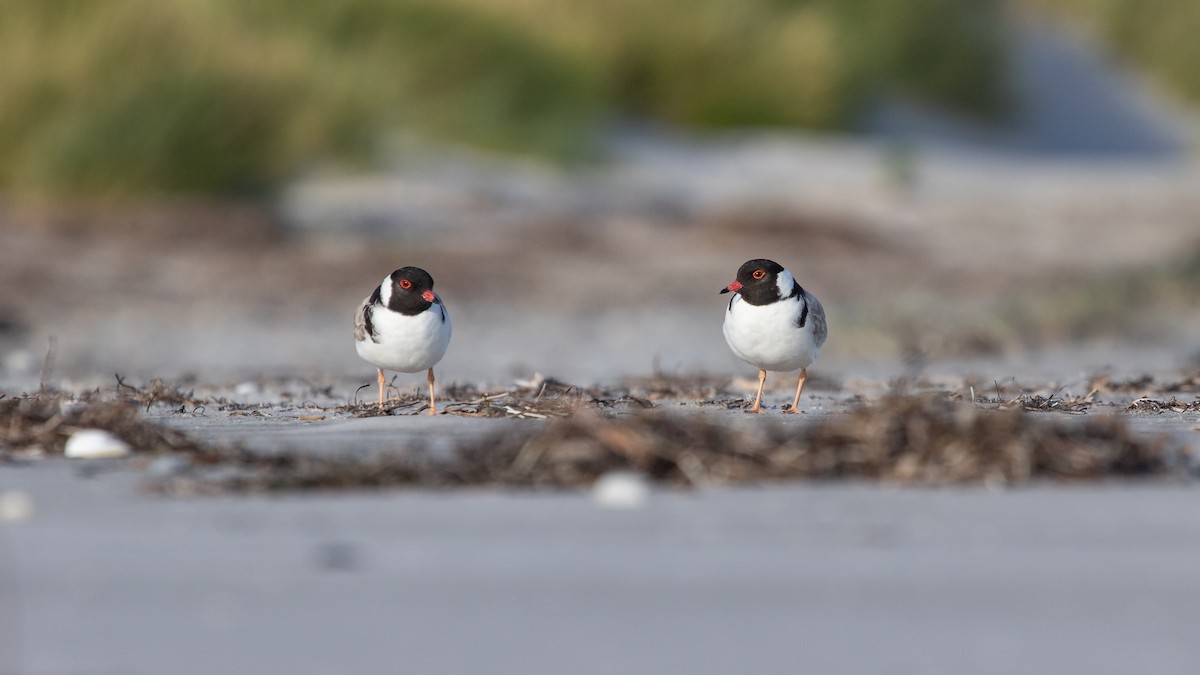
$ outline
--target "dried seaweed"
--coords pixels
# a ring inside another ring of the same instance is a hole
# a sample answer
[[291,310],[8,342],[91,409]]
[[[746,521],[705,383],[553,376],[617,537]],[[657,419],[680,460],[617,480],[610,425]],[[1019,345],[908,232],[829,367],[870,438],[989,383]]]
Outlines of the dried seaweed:
[[81,400],[73,400],[56,395],[0,399],[0,461],[52,454],[61,454],[69,436],[77,430],[91,428],[107,430],[131,445],[134,451],[143,453],[194,452],[201,450],[200,446],[185,433],[149,422],[142,417],[137,406],[125,400],[103,400],[96,396],[85,397]]
[[1100,374],[1092,377],[1090,384],[1091,388],[1100,391],[1118,393],[1142,392],[1152,389],[1154,385],[1154,378],[1148,374],[1135,378],[1123,380],[1112,380],[1109,374]]
[[1157,383],[1153,376],[1147,375],[1131,379],[1113,381],[1108,374],[1101,374],[1093,377],[1092,384],[1093,388],[1103,391],[1126,393],[1157,394],[1166,394],[1196,392],[1200,392],[1200,370],[1182,374],[1178,379]]
[[182,406],[195,408],[211,401],[207,399],[202,401],[196,397],[193,390],[187,392],[158,378],[154,378],[144,387],[135,386],[126,382],[123,376],[116,374],[116,391],[127,400],[135,402],[143,406],[145,410],[149,410],[155,403],[170,406]]
[[[893,394],[876,403],[859,402],[848,413],[793,421],[665,410],[625,389],[587,389],[547,383],[495,393],[462,389],[475,400],[444,405],[449,413],[471,416],[537,418],[545,422],[506,428],[484,438],[464,438],[448,451],[428,452],[418,441],[368,456],[339,453],[331,456],[295,451],[254,452],[242,448],[201,444],[184,432],[147,421],[141,411],[148,401],[175,404],[173,397],[184,395],[161,383],[135,389],[120,381],[120,399],[94,392],[77,397],[42,395],[0,399],[0,462],[60,453],[70,433],[83,428],[107,429],[130,444],[138,456],[167,455],[187,468],[152,477],[152,489],[177,495],[209,492],[482,485],[542,487],[585,487],[610,470],[633,470],[665,485],[688,486],[774,481],[846,478],[921,485],[990,483],[1019,484],[1037,477],[1084,479],[1184,471],[1189,456],[1163,439],[1134,436],[1120,417],[1094,415],[1069,420],[1030,415],[1025,410],[1081,410],[1092,398],[1021,396],[997,408],[984,408],[940,392],[926,395]],[[1168,400],[1141,398],[1128,408],[1132,413],[1200,412],[1200,398],[1191,403],[1173,397]],[[181,405],[213,403],[188,394]],[[228,410],[227,415],[267,414],[256,410]],[[413,396],[413,407],[424,404],[423,397]],[[376,406],[360,403],[362,415]]]
[[1200,412],[1200,396],[1196,397],[1194,401],[1190,403],[1181,400],[1173,396],[1168,400],[1161,400],[1145,397],[1135,400],[1125,410],[1129,412],[1160,414],[1170,412],[1177,413]]
[[941,397],[898,396],[800,429],[773,425],[748,433],[709,417],[668,415],[660,412],[615,418],[582,415],[566,419],[527,439],[496,438],[480,447],[464,449],[463,460],[513,456],[511,464],[492,478],[497,483],[538,485],[587,484],[606,471],[623,468],[639,471],[657,480],[678,485],[814,478],[860,478],[916,484],[967,483],[998,480],[1018,484],[1036,475],[1075,478],[1151,473],[1166,467],[1163,441],[1139,441],[1115,417],[1095,418],[1081,425],[1053,424],[1010,410],[995,411],[954,404]]
[[[647,398],[633,394],[628,388],[582,387],[539,375],[529,380],[517,382],[514,387],[501,390],[485,390],[469,385],[453,384],[440,393],[439,410],[446,414],[470,417],[541,419],[565,417],[586,409],[652,408],[654,404]],[[422,395],[410,395],[390,399],[382,410],[374,403],[358,403],[335,407],[333,411],[357,417],[367,417],[422,413],[428,410],[428,400]]]
[[230,471],[209,475],[173,476],[153,487],[172,494],[222,490],[337,489],[406,486],[444,487],[468,485],[543,487],[585,487],[610,470],[632,470],[666,485],[685,486],[814,479],[857,479],[919,485],[962,484],[1021,484],[1037,477],[1073,479],[1152,475],[1184,470],[1187,455],[1164,439],[1135,437],[1119,417],[1106,416],[1067,421],[1033,417],[1016,408],[988,409],[950,401],[944,396],[891,396],[883,402],[797,426],[760,418],[743,425],[713,415],[669,413],[656,409],[609,416],[590,406],[566,417],[461,443],[448,455],[434,455],[417,445],[361,459],[278,452],[262,457],[240,452]]
[[631,394],[648,400],[679,399],[711,401],[717,397],[726,394],[730,385],[730,378],[705,374],[685,375],[677,375],[662,373],[657,373],[648,377],[627,378],[619,384]]
[[1093,403],[1095,389],[1084,397],[1064,396],[1055,393],[1048,396],[1036,395],[1021,395],[1009,402],[1009,405],[1019,405],[1023,410],[1043,412],[1059,412],[1069,414],[1081,414],[1086,413],[1088,409]]
[[1178,380],[1166,383],[1160,386],[1159,391],[1167,393],[1200,392],[1200,370],[1195,370]]
[[[151,379],[145,386],[139,387],[128,383],[121,375],[117,373],[115,393],[120,399],[137,404],[147,411],[156,405],[174,408],[179,405],[178,413],[213,410],[223,412],[250,412],[276,408],[281,404],[270,402],[247,402],[235,400],[221,396],[196,396],[194,389],[186,391],[175,385],[158,378]],[[331,390],[331,386],[322,388],[306,383],[310,390],[310,394],[318,394],[323,391]],[[278,392],[279,397],[285,399],[295,399],[295,393],[288,391]],[[320,409],[313,403],[311,407]]]

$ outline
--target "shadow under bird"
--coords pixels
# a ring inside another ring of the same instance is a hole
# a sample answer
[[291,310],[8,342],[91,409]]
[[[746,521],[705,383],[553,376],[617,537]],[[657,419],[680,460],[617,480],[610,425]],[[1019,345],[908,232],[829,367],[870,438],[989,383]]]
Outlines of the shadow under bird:
[[749,412],[760,413],[762,394],[767,371],[800,371],[796,394],[790,412],[798,412],[798,404],[807,376],[807,369],[818,357],[827,336],[827,325],[823,307],[816,297],[802,288],[789,271],[774,261],[766,259],[753,259],[739,267],[735,280],[719,292],[736,294],[730,300],[725,316],[723,330],[727,343],[737,357],[759,369],[759,383],[756,398]]
[[407,266],[393,271],[361,304],[355,318],[356,349],[360,357],[378,368],[379,408],[386,406],[384,369],[406,373],[415,373],[427,370],[430,399],[430,415],[437,414],[435,394],[435,378],[433,368],[444,356],[450,341],[452,328],[449,314],[443,302],[433,290],[434,281],[429,273],[418,267]]

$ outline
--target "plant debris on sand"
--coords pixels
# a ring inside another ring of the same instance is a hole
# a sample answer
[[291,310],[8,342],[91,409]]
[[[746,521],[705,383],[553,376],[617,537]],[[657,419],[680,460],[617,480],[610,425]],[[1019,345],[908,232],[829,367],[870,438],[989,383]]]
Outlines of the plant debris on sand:
[[1059,412],[1069,414],[1084,414],[1093,402],[1094,390],[1084,397],[1062,396],[1056,393],[1048,396],[1036,395],[1022,395],[1011,401],[1010,405],[1019,404],[1025,411]]
[[1152,375],[1146,375],[1128,380],[1114,381],[1106,374],[1095,375],[1092,379],[1091,385],[1094,390],[1100,390],[1112,392],[1139,393],[1146,395],[1152,393],[1157,394],[1200,393],[1200,368],[1182,375],[1177,379],[1158,383]]
[[116,389],[126,400],[143,405],[146,410],[156,404],[172,406],[184,406],[194,408],[203,405],[204,401],[197,398],[193,391],[185,392],[178,387],[170,384],[159,378],[152,379],[145,387],[140,387],[127,383],[120,374],[116,374]]
[[989,481],[1020,484],[1035,476],[1073,479],[1154,474],[1166,470],[1170,464],[1165,440],[1135,438],[1116,417],[1098,417],[1079,424],[1055,424],[1010,410],[987,410],[951,402],[941,397],[892,396],[877,405],[860,407],[846,416],[832,417],[807,426],[761,425],[729,425],[707,416],[648,413],[610,418],[586,414],[564,419],[527,438],[499,437],[462,451],[458,461],[486,467],[484,482],[539,485],[589,484],[606,471],[629,468],[669,484],[688,485],[811,478],[859,478],[911,484],[975,483]]
[[436,455],[414,446],[361,458],[318,456],[308,453],[273,453],[267,458],[241,453],[235,471],[219,473],[220,480],[206,481],[199,475],[172,476],[152,487],[171,494],[226,490],[335,489],[417,485],[439,487],[474,485],[549,487],[587,487],[607,471],[635,471],[665,485],[688,486],[810,479],[862,479],[904,484],[1020,484],[1034,478],[1079,479],[1182,473],[1189,455],[1162,438],[1145,439],[1132,435],[1121,419],[1111,416],[1066,421],[1036,418],[1016,409],[985,409],[935,396],[892,396],[880,403],[804,424],[784,424],[764,418],[730,420],[713,415],[640,410],[609,416],[593,408],[540,424],[462,442],[448,455]]
[[1200,412],[1200,396],[1190,403],[1173,396],[1168,400],[1158,400],[1146,397],[1134,401],[1125,409],[1130,412],[1151,413],[1156,414],[1170,412],[1180,413],[1191,412]]
[[[1135,436],[1118,415],[1051,418],[1028,414],[1027,409],[1057,409],[1055,405],[980,407],[943,394],[893,394],[876,403],[857,403],[848,413],[786,420],[725,414],[722,403],[709,401],[708,409],[658,409],[647,397],[674,387],[719,392],[721,384],[680,382],[589,390],[546,379],[498,395],[463,389],[446,408],[465,416],[533,418],[543,420],[504,428],[485,436],[462,437],[434,452],[418,437],[381,452],[323,454],[291,448],[267,452],[202,444],[184,432],[146,420],[141,409],[153,403],[196,405],[196,398],[157,384],[141,389],[121,383],[117,400],[94,393],[74,399],[52,393],[0,400],[0,463],[61,453],[70,434],[85,428],[105,429],[125,441],[140,455],[171,455],[182,469],[151,477],[150,489],[173,494],[273,490],[378,488],[400,486],[448,487],[474,485],[545,487],[586,487],[611,470],[635,471],[668,486],[696,486],[813,479],[859,479],[904,484],[1021,484],[1034,478],[1077,479],[1186,473],[1191,453],[1163,437]],[[1197,403],[1140,399],[1129,408],[1131,412],[1196,411]]]
[[24,458],[33,458],[49,454],[61,454],[68,438],[80,429],[100,429],[111,433],[129,444],[138,451],[154,453],[181,452],[195,453],[204,450],[184,432],[152,423],[144,419],[134,402],[122,400],[103,400],[97,397],[85,397],[81,400],[73,400],[57,395],[0,399],[0,462]]
[[[441,411],[448,414],[470,417],[545,419],[570,416],[582,410],[651,409],[655,400],[696,400],[701,405],[719,404],[723,407],[741,399],[719,398],[727,392],[728,378],[705,375],[680,376],[657,374],[650,377],[625,379],[612,387],[583,387],[539,375],[527,380],[517,382],[515,387],[504,390],[485,391],[469,384],[453,384],[442,390],[441,397],[449,402],[442,404]],[[423,393],[401,395],[390,399],[382,411],[372,402],[358,402],[337,407],[333,411],[359,417],[389,416],[399,413],[417,415],[429,409]]]

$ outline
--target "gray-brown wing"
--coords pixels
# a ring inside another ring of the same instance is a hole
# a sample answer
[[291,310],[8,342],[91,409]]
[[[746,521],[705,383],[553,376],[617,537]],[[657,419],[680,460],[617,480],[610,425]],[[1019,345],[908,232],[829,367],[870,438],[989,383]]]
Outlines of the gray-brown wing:
[[357,342],[362,342],[369,338],[373,341],[378,342],[372,325],[370,312],[373,303],[371,296],[362,301],[355,316],[354,334]]
[[805,298],[809,308],[809,320],[813,322],[814,340],[817,347],[821,347],[827,337],[827,325],[825,313],[823,307],[818,299],[810,293],[804,290]]

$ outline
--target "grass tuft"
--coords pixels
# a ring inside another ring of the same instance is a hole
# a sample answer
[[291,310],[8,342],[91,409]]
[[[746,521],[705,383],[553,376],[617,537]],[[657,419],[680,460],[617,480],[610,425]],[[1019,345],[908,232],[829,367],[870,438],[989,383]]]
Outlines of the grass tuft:
[[240,195],[267,191],[317,162],[370,163],[390,135],[414,133],[459,143],[568,160],[589,157],[605,121],[632,115],[692,127],[782,126],[822,129],[853,127],[862,105],[878,91],[894,89],[983,116],[1003,110],[1004,31],[999,0],[748,0],[736,3],[713,0],[583,0],[567,3],[539,0],[349,0],[333,3],[268,0],[250,3],[227,0],[58,0],[51,2],[12,0],[0,4],[0,187],[26,193],[122,196],[159,192]]

